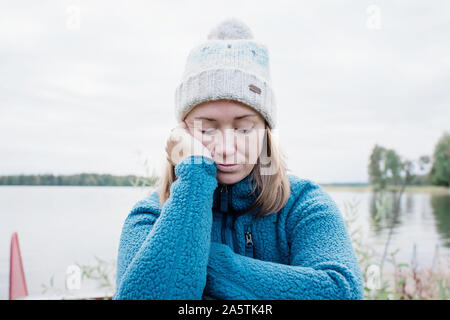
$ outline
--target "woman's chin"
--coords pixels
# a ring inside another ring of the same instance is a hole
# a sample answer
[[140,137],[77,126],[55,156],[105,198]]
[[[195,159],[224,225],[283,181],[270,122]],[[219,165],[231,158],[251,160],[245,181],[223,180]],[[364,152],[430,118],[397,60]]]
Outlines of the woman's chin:
[[240,172],[222,172],[218,170],[217,173],[217,179],[219,183],[226,184],[233,184],[243,179],[241,176]]
[[217,170],[217,181],[222,184],[234,184],[242,180],[248,176],[252,171],[254,169],[254,165],[248,165],[240,164],[238,170],[236,170],[232,172],[224,172],[218,169]]

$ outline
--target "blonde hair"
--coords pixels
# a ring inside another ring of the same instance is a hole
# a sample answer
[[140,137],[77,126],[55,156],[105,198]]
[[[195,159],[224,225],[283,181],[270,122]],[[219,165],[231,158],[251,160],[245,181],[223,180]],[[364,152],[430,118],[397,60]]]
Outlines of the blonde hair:
[[[262,168],[261,157],[265,157],[264,152],[261,152],[252,171],[256,183],[251,193],[256,195],[256,199],[252,206],[251,210],[260,207],[259,212],[256,217],[267,216],[280,210],[284,207],[288,200],[290,195],[290,184],[286,172],[291,171],[286,165],[284,160],[285,156],[281,151],[273,139],[270,129],[266,125],[266,133],[264,137],[264,142],[267,147],[267,155],[270,159],[271,170],[276,173],[268,175],[261,175]],[[172,183],[176,180],[175,167],[166,159],[165,168],[162,175],[158,181],[157,191],[162,206],[170,196],[170,188]]]

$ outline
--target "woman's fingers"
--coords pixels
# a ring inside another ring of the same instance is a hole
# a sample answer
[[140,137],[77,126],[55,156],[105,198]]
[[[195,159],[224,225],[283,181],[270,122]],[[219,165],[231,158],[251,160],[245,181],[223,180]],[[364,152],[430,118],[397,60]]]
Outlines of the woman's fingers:
[[187,124],[183,121],[170,131],[170,136],[167,140],[166,149],[167,154],[167,158],[171,163],[175,165],[181,161],[182,159],[191,155],[202,155],[206,156],[211,157],[211,153],[207,147],[203,143],[203,142],[193,136],[189,131]]

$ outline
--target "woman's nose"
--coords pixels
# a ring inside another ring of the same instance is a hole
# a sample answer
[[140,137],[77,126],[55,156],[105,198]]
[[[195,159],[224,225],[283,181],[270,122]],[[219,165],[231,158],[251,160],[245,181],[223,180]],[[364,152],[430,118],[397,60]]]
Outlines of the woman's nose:
[[234,130],[228,129],[225,132],[218,135],[215,140],[215,144],[213,152],[216,158],[218,157],[220,162],[225,163],[234,163],[232,158],[236,153],[236,142]]

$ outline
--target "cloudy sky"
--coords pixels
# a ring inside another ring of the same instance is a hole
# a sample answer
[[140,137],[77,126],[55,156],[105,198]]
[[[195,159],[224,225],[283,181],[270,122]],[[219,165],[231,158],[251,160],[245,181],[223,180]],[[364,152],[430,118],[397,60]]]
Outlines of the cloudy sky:
[[121,174],[145,174],[145,159],[150,163],[149,169],[159,170],[165,158],[164,149],[167,135],[176,122],[174,116],[174,92],[181,78],[186,58],[191,48],[205,40],[211,28],[224,19],[234,17],[241,19],[251,28],[255,37],[269,48],[272,79],[278,106],[278,134],[280,146],[287,156],[288,167],[299,176],[321,182],[367,182],[367,164],[370,151],[376,143],[395,150],[404,157],[414,159],[424,154],[431,155],[438,139],[450,125],[450,3],[446,1],[338,1],[249,1],[67,1],[9,1],[0,3],[0,174],[68,174],[86,172]]

